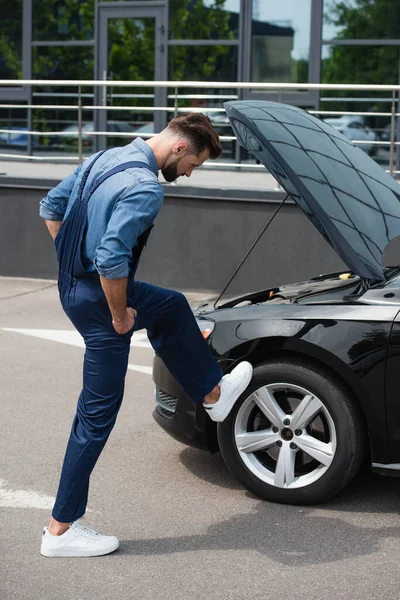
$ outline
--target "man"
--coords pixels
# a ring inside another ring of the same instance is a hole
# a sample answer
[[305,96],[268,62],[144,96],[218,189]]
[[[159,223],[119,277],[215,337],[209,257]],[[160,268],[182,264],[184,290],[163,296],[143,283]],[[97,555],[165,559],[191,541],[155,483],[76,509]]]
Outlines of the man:
[[199,113],[174,118],[166,129],[146,142],[139,138],[126,146],[101,152],[89,158],[41,201],[40,212],[55,242],[60,269],[58,286],[63,309],[84,339],[86,347],[83,375],[83,386],[67,447],[55,504],[50,525],[43,532],[41,553],[46,556],[100,556],[114,551],[119,545],[117,537],[101,535],[77,523],[86,511],[90,475],[114,425],[122,400],[132,331],[145,328],[155,351],[194,402],[202,402],[213,420],[222,421],[252,379],[252,365],[242,361],[230,374],[223,377],[220,369],[200,331],[185,297],[180,293],[134,280],[142,248],[145,244],[154,220],[163,202],[163,189],[158,180],[158,170],[169,183],[180,176],[188,176],[208,158],[215,159],[222,153],[219,139],[208,118]]

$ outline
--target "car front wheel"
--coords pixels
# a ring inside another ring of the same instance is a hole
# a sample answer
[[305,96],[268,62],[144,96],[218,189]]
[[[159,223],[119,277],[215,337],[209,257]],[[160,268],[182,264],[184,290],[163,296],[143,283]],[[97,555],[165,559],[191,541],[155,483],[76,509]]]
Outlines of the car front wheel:
[[218,437],[222,456],[229,469],[245,488],[262,499],[291,504],[309,504],[323,501],[339,491],[354,477],[364,461],[366,447],[364,429],[358,408],[342,385],[328,373],[311,364],[303,362],[291,362],[275,361],[255,367],[252,382],[224,421],[218,425]]

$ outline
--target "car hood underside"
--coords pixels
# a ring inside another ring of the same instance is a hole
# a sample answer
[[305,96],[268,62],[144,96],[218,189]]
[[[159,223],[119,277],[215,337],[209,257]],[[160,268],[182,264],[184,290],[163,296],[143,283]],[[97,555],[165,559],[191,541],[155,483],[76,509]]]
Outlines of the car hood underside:
[[289,105],[266,101],[234,101],[225,103],[226,111],[240,145],[262,162],[353,272],[363,278],[378,281],[384,279],[382,260],[383,253],[389,242],[400,235],[400,185],[369,157],[335,129],[304,111]]

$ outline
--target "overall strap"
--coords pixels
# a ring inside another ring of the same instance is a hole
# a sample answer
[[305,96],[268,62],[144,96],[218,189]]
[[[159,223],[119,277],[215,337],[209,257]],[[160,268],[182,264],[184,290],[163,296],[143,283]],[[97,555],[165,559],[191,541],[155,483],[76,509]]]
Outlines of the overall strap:
[[88,189],[83,191],[80,205],[85,214],[84,225],[80,241],[76,246],[73,263],[73,267],[72,271],[75,276],[83,276],[85,272],[82,262],[81,253],[81,245],[86,234],[87,222],[87,205],[92,195],[103,182],[110,177],[115,174],[130,168],[145,168],[149,170],[151,169],[147,163],[136,161],[131,161],[120,164],[101,175],[99,178],[92,182]]
[[55,240],[55,244],[59,266],[59,291],[63,285],[71,286],[72,282],[74,265],[76,261],[77,249],[79,247],[85,228],[87,209],[82,199],[84,188],[90,173],[94,165],[100,157],[106,151],[102,151],[96,155],[92,161],[86,166],[81,179],[75,201],[68,216],[63,222],[60,230]]
[[89,165],[83,175],[80,183],[77,195],[77,201],[81,200],[82,198],[83,191],[92,168],[99,158],[103,155],[106,150],[103,150],[96,155],[94,159]]
[[91,196],[104,181],[113,175],[120,172],[130,168],[145,168],[151,170],[148,164],[143,162],[135,161],[130,161],[116,166],[100,176],[98,180],[94,181],[85,194],[85,199],[87,203]]

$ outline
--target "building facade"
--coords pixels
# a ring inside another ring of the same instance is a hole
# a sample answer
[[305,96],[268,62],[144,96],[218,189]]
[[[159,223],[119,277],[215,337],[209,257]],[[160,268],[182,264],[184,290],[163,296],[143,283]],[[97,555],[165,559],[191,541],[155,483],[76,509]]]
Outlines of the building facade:
[[[123,1],[73,0],[2,0],[2,18],[0,22],[0,79],[54,79],[154,81],[161,80],[210,82],[209,89],[180,89],[180,105],[210,108],[221,105],[216,96],[228,98],[238,94],[236,89],[215,90],[211,84],[216,81],[319,83],[398,83],[400,74],[400,0],[279,0],[129,0]],[[90,149],[108,142],[99,137],[94,144],[89,130],[117,132],[135,130],[151,133],[165,125],[172,112],[151,109],[176,104],[173,88],[84,89],[85,104],[84,123],[88,135],[84,141]],[[16,133],[25,129],[75,131],[76,113],[65,108],[77,92],[71,88],[5,86],[0,86],[0,127],[15,128]],[[322,106],[343,110],[349,106],[346,94],[339,98],[314,91],[279,91],[266,93],[259,90],[242,90],[239,97],[268,98],[316,109]],[[31,137],[24,142],[33,150],[56,145],[55,140]],[[374,99],[375,108],[388,109],[384,95]],[[90,111],[89,104],[108,106],[107,110]],[[40,109],[40,105],[57,104],[61,109]],[[351,107],[365,108],[365,97]],[[25,104],[34,104],[39,108],[23,110]],[[67,135],[59,148],[68,149]],[[226,125],[221,117],[221,134]],[[121,110],[125,105],[134,110]]]

